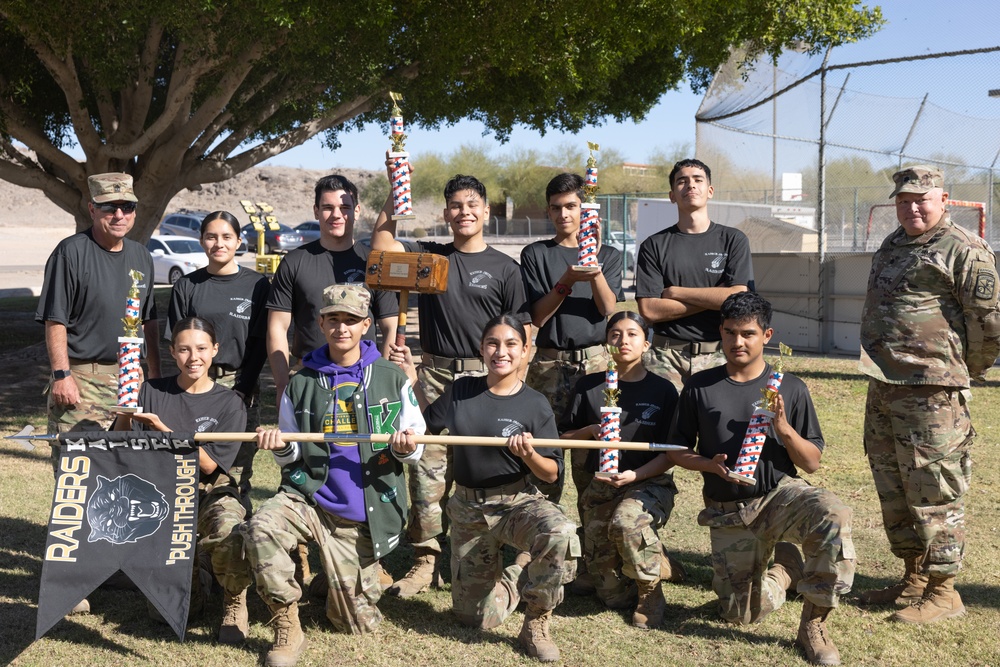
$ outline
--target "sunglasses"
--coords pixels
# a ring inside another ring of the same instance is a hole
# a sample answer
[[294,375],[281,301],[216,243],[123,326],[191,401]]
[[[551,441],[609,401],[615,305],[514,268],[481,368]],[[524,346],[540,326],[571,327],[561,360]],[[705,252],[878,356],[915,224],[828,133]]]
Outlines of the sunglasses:
[[130,214],[136,211],[137,204],[134,202],[110,202],[106,203],[93,203],[94,207],[104,213],[113,214],[120,208],[123,214]]

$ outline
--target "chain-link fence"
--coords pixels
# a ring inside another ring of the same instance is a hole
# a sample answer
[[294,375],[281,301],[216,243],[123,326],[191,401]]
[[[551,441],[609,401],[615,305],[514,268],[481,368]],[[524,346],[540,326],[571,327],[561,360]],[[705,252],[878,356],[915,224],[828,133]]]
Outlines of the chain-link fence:
[[[961,80],[959,74],[1000,72],[1000,45],[967,50],[929,53],[920,56],[831,65],[830,52],[812,56],[791,51],[774,62],[760,62],[749,72],[737,68],[739,54],[716,74],[697,114],[697,156],[712,167],[715,201],[757,205],[759,213],[734,224],[750,236],[756,266],[765,264],[776,284],[764,284],[758,270],[758,288],[795,303],[792,316],[816,322],[821,329],[818,348],[825,351],[838,346],[831,328],[858,323],[867,273],[861,258],[834,267],[838,258],[872,252],[897,224],[890,200],[892,173],[907,164],[926,163],[942,168],[952,204],[949,208],[953,221],[988,240],[994,247],[1000,245],[1000,119],[981,116],[996,115],[1000,101],[987,99],[988,82],[984,82],[977,103],[957,102],[936,82]],[[815,287],[816,294],[789,293],[787,272],[774,268],[776,260],[759,258],[758,254],[790,252],[814,255],[808,266],[819,274],[799,281]],[[905,81],[913,96],[895,98],[884,93],[888,81]],[[799,217],[790,226],[790,211],[796,211]],[[784,238],[786,248],[773,245]]]

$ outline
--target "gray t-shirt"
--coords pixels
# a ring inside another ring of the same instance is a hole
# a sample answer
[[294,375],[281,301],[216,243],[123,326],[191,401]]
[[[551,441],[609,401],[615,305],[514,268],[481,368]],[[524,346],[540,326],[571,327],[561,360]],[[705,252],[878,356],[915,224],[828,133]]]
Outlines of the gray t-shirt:
[[[246,410],[242,399],[232,390],[215,383],[208,392],[196,394],[186,392],[177,384],[177,376],[144,381],[140,389],[138,401],[144,412],[156,414],[165,425],[178,432],[208,433],[213,432],[244,432],[246,428]],[[242,443],[236,442],[199,442],[200,445],[219,467],[210,476],[201,475],[200,488],[230,485],[227,473],[233,464]],[[143,426],[137,422],[133,422],[135,430],[144,430]]]
[[[750,246],[747,237],[739,230],[712,222],[705,232],[697,234],[684,233],[675,225],[653,235],[642,242],[637,259],[636,280],[636,298],[660,298],[664,288],[672,286],[702,288],[744,285],[753,290],[753,273]],[[675,320],[656,323],[652,326],[656,333],[686,341],[717,341],[721,339],[719,311],[710,310]]]
[[[330,285],[338,283],[364,283],[368,252],[360,243],[345,251],[327,251],[317,240],[291,251],[283,258],[273,279],[267,305],[268,309],[291,313],[295,329],[291,351],[292,355],[300,358],[309,352],[325,345],[327,341],[317,322],[323,299],[323,290]],[[377,320],[398,316],[398,298],[393,292],[371,290],[372,297],[369,315],[373,322],[364,338],[374,342]]]
[[[139,283],[140,317],[143,323],[157,318],[153,293],[154,277],[151,256],[145,246],[126,238],[122,251],[109,252],[94,240],[91,229],[68,237],[60,242],[47,260],[42,291],[35,315],[36,322],[54,321],[66,326],[68,354],[70,358],[108,364],[118,362],[118,338],[124,336],[123,318],[126,310],[126,301],[132,285],[130,270],[136,270],[144,275]],[[144,337],[141,327],[137,337]]]
[[513,259],[491,246],[478,253],[467,253],[456,250],[453,243],[420,242],[416,244],[410,242],[405,249],[409,251],[424,251],[447,257],[449,264],[447,291],[440,294],[419,294],[418,301],[421,349],[426,353],[453,358],[474,358],[479,356],[479,345],[485,324],[492,318],[505,312],[512,313],[522,322],[528,324],[531,319],[518,265]]
[[[622,410],[620,417],[621,442],[664,442],[678,399],[677,392],[671,382],[648,371],[642,380],[635,382],[619,381],[619,396],[618,405]],[[601,423],[601,409],[605,404],[604,394],[606,373],[591,373],[578,380],[570,405],[559,426],[561,432]],[[621,450],[620,471],[635,470],[658,456],[659,452]],[[588,450],[586,469],[593,472],[598,470],[599,450]]]
[[[536,337],[536,346],[564,350],[577,350],[605,343],[606,317],[601,314],[594,300],[591,283],[583,281],[572,284],[572,293],[565,298],[559,308],[539,330]],[[521,255],[521,270],[529,303],[533,304],[550,292],[568,267],[577,263],[578,248],[558,245],[553,239],[535,242],[523,248]],[[598,253],[598,259],[607,283],[619,302],[624,300],[621,284],[623,263],[621,251],[603,244]]]
[[227,275],[213,275],[203,268],[186,275],[173,286],[168,316],[168,339],[177,322],[184,318],[195,316],[209,321],[214,327],[219,348],[212,365],[231,371],[240,370],[239,377],[234,389],[249,395],[256,383],[266,358],[266,330],[267,310],[265,306],[270,286],[266,277],[252,270],[241,267],[236,273]]
[[[682,391],[669,433],[669,442],[690,447],[706,458],[711,458],[720,453],[727,454],[726,464],[731,470],[735,466],[750,418],[756,406],[761,404],[771,367],[767,365],[763,373],[756,379],[742,383],[730,380],[725,366],[705,370],[692,376]],[[770,431],[766,439],[755,475],[757,482],[753,487],[725,481],[715,473],[703,473],[705,496],[719,502],[739,501],[764,496],[775,488],[784,476],[798,477],[798,473],[785,448]],[[824,442],[817,415],[806,385],[796,376],[785,373],[779,391],[784,401],[787,420],[799,435],[823,450]]]
[[[555,439],[558,435],[550,403],[540,393],[522,384],[522,389],[510,396],[499,396],[488,391],[486,376],[467,377],[459,377],[424,413],[428,433],[439,433],[447,427],[450,435],[467,436],[506,437],[529,431],[533,437]],[[468,488],[489,488],[508,484],[525,477],[530,471],[522,459],[510,453],[508,447],[476,446],[454,446],[452,450],[455,482]],[[559,448],[539,448],[535,450],[542,456],[557,461],[561,477],[563,465],[563,450]]]

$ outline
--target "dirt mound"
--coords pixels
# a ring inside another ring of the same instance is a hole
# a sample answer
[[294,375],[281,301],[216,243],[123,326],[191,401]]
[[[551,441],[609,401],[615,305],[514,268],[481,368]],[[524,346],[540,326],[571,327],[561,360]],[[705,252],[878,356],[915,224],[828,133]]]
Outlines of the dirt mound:
[[[228,210],[245,222],[247,217],[239,203],[242,199],[266,202],[273,206],[280,221],[291,226],[313,219],[314,185],[319,178],[330,173],[339,173],[350,179],[362,191],[372,179],[385,178],[384,173],[358,169],[316,170],[264,166],[250,169],[222,182],[205,184],[194,190],[183,190],[173,198],[167,208],[166,213],[183,209],[212,211]],[[21,187],[0,179],[0,227],[55,227],[73,230],[73,217],[48,200],[40,190]],[[435,218],[440,218],[440,204],[429,202],[418,214],[418,224],[433,224]],[[377,213],[362,205],[362,220],[373,220]]]

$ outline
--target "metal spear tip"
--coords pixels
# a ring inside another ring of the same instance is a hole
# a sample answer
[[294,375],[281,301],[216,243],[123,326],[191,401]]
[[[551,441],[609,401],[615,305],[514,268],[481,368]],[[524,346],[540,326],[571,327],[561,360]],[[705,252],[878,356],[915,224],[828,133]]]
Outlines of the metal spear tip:
[[33,436],[34,431],[34,427],[29,424],[24,427],[20,432],[15,435],[9,436],[5,436],[6,439],[13,439],[21,441],[21,446],[28,451],[32,451],[36,448],[30,441],[34,439],[38,439],[37,436]]

